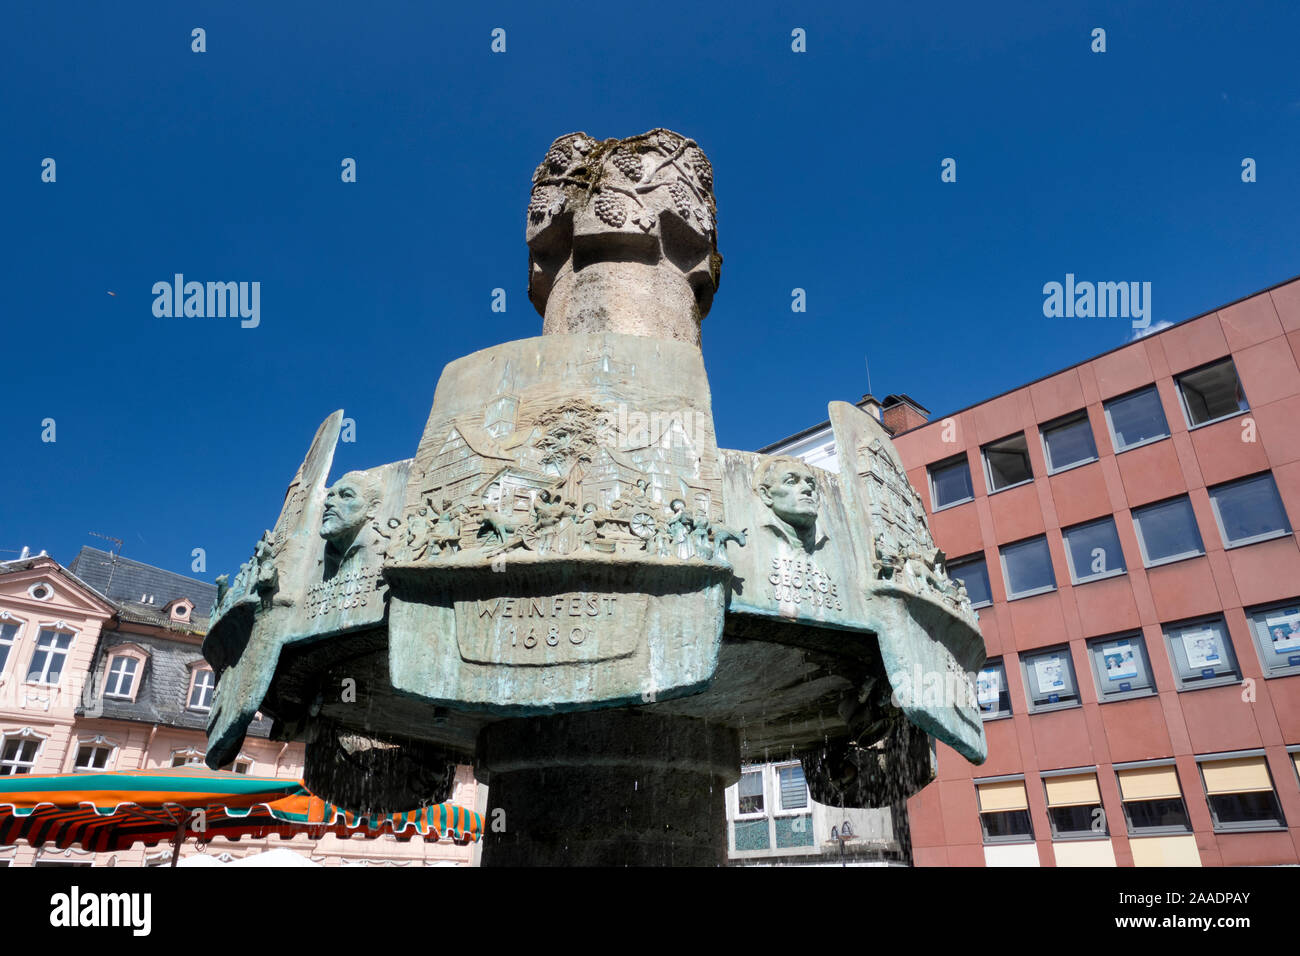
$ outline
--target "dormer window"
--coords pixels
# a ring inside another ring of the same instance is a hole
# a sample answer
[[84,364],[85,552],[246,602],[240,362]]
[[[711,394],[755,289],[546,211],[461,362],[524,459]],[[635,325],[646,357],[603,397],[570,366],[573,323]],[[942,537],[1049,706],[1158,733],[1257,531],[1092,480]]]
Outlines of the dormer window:
[[107,648],[105,655],[103,694],[104,698],[132,701],[136,699],[145,675],[145,667],[149,659],[149,649],[135,643],[120,643]]
[[139,662],[132,657],[121,655],[112,658],[109,666],[108,677],[104,692],[106,696],[120,698],[132,698]]
[[171,620],[184,623],[188,623],[191,619],[191,615],[194,605],[188,598],[182,598],[171,602],[165,607],[168,612]]

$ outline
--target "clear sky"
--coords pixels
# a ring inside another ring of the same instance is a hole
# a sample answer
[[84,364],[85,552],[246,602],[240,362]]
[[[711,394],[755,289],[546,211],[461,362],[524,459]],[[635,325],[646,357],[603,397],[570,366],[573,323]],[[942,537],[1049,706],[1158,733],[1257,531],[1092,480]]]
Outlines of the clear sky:
[[[0,290],[5,393],[0,412],[0,559],[26,544],[68,563],[94,531],[124,539],[123,555],[189,574],[193,547],[207,551],[206,580],[237,567],[275,515],[318,422],[340,406],[356,421],[356,442],[339,446],[334,474],[413,456],[443,365],[478,348],[540,333],[540,319],[527,301],[524,219],[532,171],[555,136],[580,129],[601,139],[665,126],[696,138],[715,166],[723,282],[702,331],[720,445],[754,449],[825,419],[828,400],[858,400],[870,380],[876,395],[904,391],[940,415],[1122,344],[1133,332],[1126,318],[1044,318],[1043,285],[1072,273],[1084,280],[1151,282],[1154,322],[1181,321],[1300,273],[1300,77],[1296,54],[1300,9],[1295,3],[835,3],[469,3],[93,3],[6,4],[0,15],[0,199],[6,234]],[[244,330],[236,319],[155,318],[151,287],[178,272],[198,281],[260,281],[260,326]],[[357,183],[340,182],[342,158],[356,158]],[[941,161],[956,159],[957,182],[941,183]],[[191,52],[192,28],[205,28],[207,52]],[[1241,182],[1244,157],[1257,161],[1257,183]],[[793,288],[806,290],[807,312],[791,312]],[[496,287],[507,289],[507,312],[490,311]],[[506,52],[490,51],[495,27],[506,30]],[[793,29],[806,30],[806,53],[791,50]],[[41,182],[44,158],[55,159],[56,182]],[[1096,27],[1106,30],[1106,53],[1091,52]],[[43,419],[55,420],[55,442],[42,441]]]

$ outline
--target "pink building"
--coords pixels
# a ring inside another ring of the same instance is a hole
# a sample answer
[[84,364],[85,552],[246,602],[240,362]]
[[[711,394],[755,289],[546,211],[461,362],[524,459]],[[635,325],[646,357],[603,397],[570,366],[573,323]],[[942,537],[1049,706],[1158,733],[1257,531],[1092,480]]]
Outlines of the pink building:
[[901,431],[894,439],[913,484],[926,499],[933,535],[977,607],[990,661],[979,682],[990,757],[977,767],[939,744],[938,779],[908,804],[916,865],[1194,865],[1295,864],[1300,861],[1300,519],[1300,280],[1293,280],[1179,324],[947,416]]
[[[0,775],[202,765],[206,743],[205,726],[216,681],[199,648],[216,588],[209,584],[86,547],[68,569],[44,555],[0,563]],[[238,858],[282,846],[324,865],[472,865],[477,847],[389,838],[271,839],[262,841],[217,839],[202,851],[192,841],[183,848],[182,857],[201,852]],[[169,847],[137,848],[113,854],[23,847],[0,847],[0,866],[27,865],[136,866],[170,861]],[[270,720],[257,720],[237,760],[228,769],[238,773],[302,778],[304,745],[269,740]],[[459,768],[451,802],[475,810],[481,790],[468,767]]]

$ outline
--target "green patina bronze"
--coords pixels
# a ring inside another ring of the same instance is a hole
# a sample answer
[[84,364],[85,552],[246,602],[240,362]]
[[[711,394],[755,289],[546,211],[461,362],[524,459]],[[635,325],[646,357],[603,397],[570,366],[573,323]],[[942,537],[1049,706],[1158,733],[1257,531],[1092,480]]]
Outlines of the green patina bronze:
[[[399,810],[445,798],[452,764],[468,761],[512,807],[587,788],[596,818],[617,820],[628,779],[679,793],[705,847],[690,863],[717,859],[719,791],[738,777],[740,761],[776,754],[800,755],[815,799],[850,806],[895,805],[933,778],[931,735],[977,763],[987,754],[973,684],[985,651],[965,590],[949,578],[917,497],[881,424],[852,405],[831,404],[839,475],[791,459],[718,449],[698,331],[719,279],[712,169],[694,141],[660,129],[623,141],[561,136],[538,169],[529,208],[530,296],[545,319],[545,335],[485,349],[447,365],[412,459],[350,473],[325,486],[343,413],[323,422],[288,492],[278,520],[221,595],[203,651],[220,676],[209,728],[209,765],[228,762],[257,711],[274,717],[274,735],[308,741],[307,785],[350,810]],[[533,809],[529,833],[487,841],[492,862],[684,862],[652,809],[634,839],[551,819]]]

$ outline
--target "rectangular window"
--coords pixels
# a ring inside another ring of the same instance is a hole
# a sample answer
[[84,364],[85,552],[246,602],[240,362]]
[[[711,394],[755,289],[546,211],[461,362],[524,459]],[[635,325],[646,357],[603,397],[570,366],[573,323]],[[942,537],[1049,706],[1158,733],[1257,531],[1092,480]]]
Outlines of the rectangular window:
[[977,797],[979,805],[981,825],[985,844],[1002,843],[1033,842],[1033,832],[1024,784],[1022,780],[976,783]]
[[1118,453],[1170,436],[1167,422],[1156,387],[1152,386],[1106,402],[1104,408],[1115,451]]
[[0,674],[3,674],[11,648],[15,642],[18,628],[18,625],[11,623],[0,624]]
[[1024,432],[983,446],[982,450],[990,494],[1030,481],[1033,476]]
[[1097,638],[1088,642],[1089,654],[1100,701],[1116,700],[1153,694],[1156,690],[1143,637],[1138,632],[1127,635]]
[[237,760],[232,769],[234,773],[245,775],[249,774],[253,763],[249,760]]
[[1035,538],[1003,546],[1000,550],[1003,572],[1009,600],[1055,590],[1056,586],[1046,536]]
[[1208,489],[1211,501],[1225,548],[1238,547],[1289,534],[1292,530],[1272,474],[1265,473]]
[[1228,358],[1197,370],[1180,374],[1176,380],[1189,426],[1193,428],[1229,417],[1249,409],[1232,360]]
[[804,815],[777,817],[774,821],[776,848],[781,849],[800,847],[813,846],[813,833],[812,818],[810,814]]
[[1203,543],[1189,498],[1183,496],[1131,510],[1145,566],[1150,567],[1204,554]]
[[39,632],[26,680],[30,682],[54,685],[58,683],[65,663],[67,652],[71,645],[72,635],[44,629]]
[[1102,838],[1108,835],[1095,771],[1085,773],[1044,776],[1049,819],[1054,839]]
[[982,554],[974,557],[966,558],[946,564],[946,569],[950,578],[957,581],[966,588],[972,607],[977,608],[993,604],[986,562]]
[[116,656],[110,663],[108,676],[104,692],[106,696],[124,698],[131,698],[138,663],[136,659],[124,656]]
[[1198,759],[1209,807],[1216,831],[1271,829],[1285,826],[1285,820],[1274,788],[1265,757],[1261,754],[1218,760]]
[[36,761],[40,743],[38,739],[18,737],[7,737],[0,740],[0,776],[26,774],[31,773]]
[[1062,530],[1066,554],[1073,584],[1078,584],[1122,574],[1126,571],[1126,567],[1113,517],[1109,516],[1101,519]]
[[982,718],[989,719],[997,717],[1010,716],[1012,712],[1004,662],[1000,659],[987,661],[984,667],[978,672],[976,680],[976,695]]
[[1241,678],[1231,640],[1222,618],[1212,618],[1199,621],[1170,625],[1165,628],[1165,635],[1175,678],[1181,690],[1236,682]]
[[1041,430],[1047,467],[1050,474],[1097,460],[1097,452],[1091,426],[1086,412],[1082,412],[1043,426]]
[[1079,694],[1073,665],[1067,645],[1045,650],[1022,654],[1021,661],[1031,713],[1079,705]]
[[932,509],[936,511],[950,506],[973,500],[973,491],[967,458],[964,454],[958,458],[932,465],[929,470],[931,486]]
[[79,747],[74,769],[79,772],[97,771],[106,770],[113,751],[110,745],[84,744]]
[[215,682],[215,674],[209,669],[200,669],[195,672],[193,682],[188,701],[188,708],[198,710],[210,710]]
[[176,768],[189,766],[200,767],[204,766],[204,754],[194,751],[181,751],[173,754],[171,766]]
[[739,803],[738,808],[740,814],[763,813],[765,808],[764,801],[763,774],[761,770],[743,773],[740,779],[738,793]]
[[1191,832],[1191,826],[1182,797],[1175,767],[1171,764],[1117,770],[1122,802],[1130,837]]
[[739,851],[770,850],[768,819],[764,818],[752,820],[738,820],[733,823],[734,833],[734,850]]
[[809,804],[807,787],[801,763],[777,768],[777,772],[780,802],[781,810],[793,810],[806,808]]
[[1289,602],[1247,612],[1256,646],[1266,678],[1288,674],[1300,674],[1300,598]]

